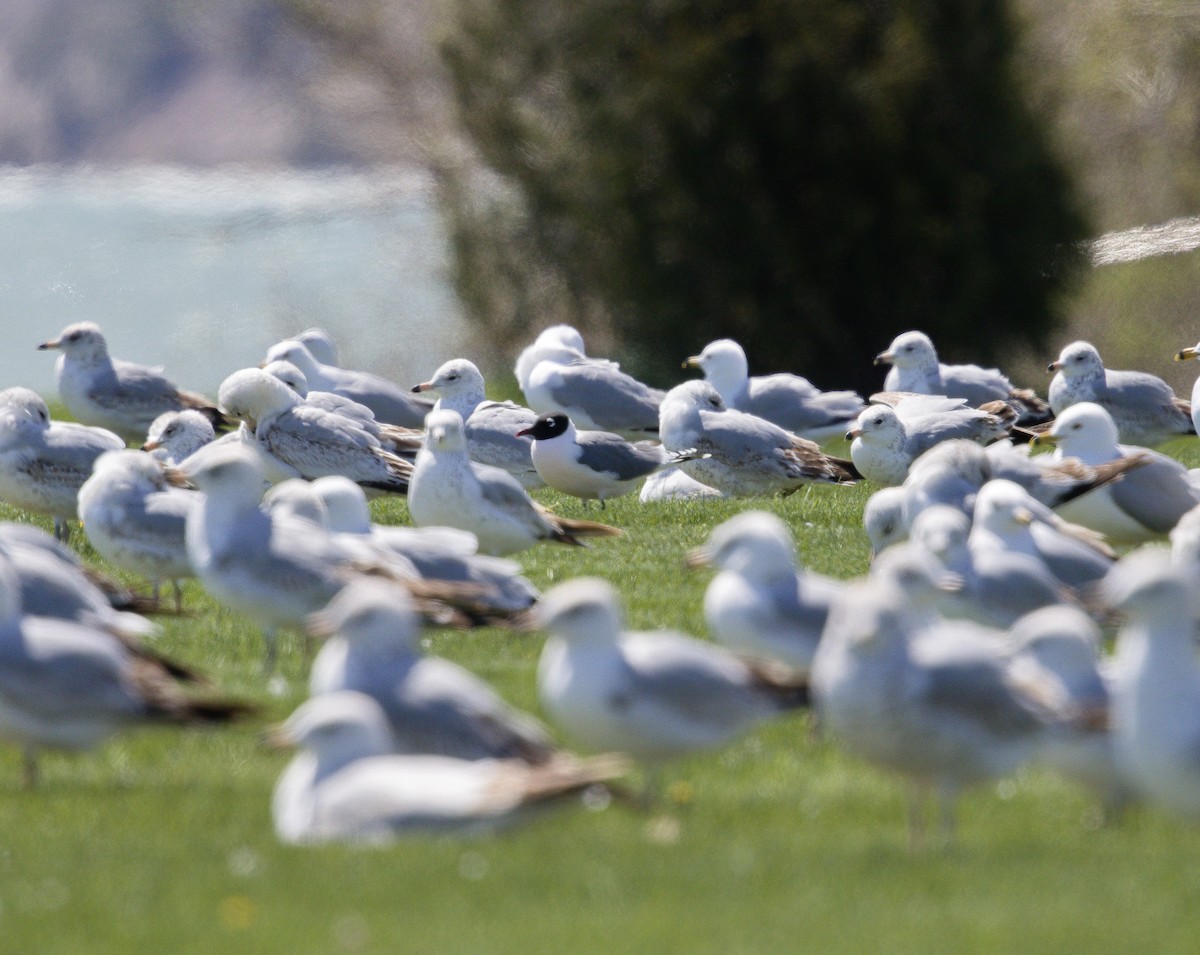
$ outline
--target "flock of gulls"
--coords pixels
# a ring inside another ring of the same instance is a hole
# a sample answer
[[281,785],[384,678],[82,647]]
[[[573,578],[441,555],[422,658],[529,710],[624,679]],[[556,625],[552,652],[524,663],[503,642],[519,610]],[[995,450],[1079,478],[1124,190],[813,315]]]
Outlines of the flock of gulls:
[[[816,732],[911,783],[910,838],[922,837],[931,798],[942,834],[951,835],[958,792],[1036,763],[1088,788],[1108,814],[1141,802],[1200,819],[1200,603],[1200,478],[1154,446],[1197,432],[1195,409],[1150,373],[1106,370],[1095,347],[1080,341],[1062,348],[1045,400],[993,369],[941,363],[928,335],[906,331],[874,358],[889,367],[881,393],[825,392],[791,373],[751,378],[743,349],[723,338],[682,363],[703,373],[662,392],[587,352],[573,327],[548,327],[519,356],[514,371],[527,404],[488,400],[479,367],[457,357],[411,388],[341,366],[330,336],[313,328],[270,348],[258,367],[233,371],[214,401],[178,388],[158,370],[113,358],[97,325],[80,322],[37,348],[57,352],[57,391],[75,422],[53,421],[41,396],[21,386],[0,391],[0,501],[53,519],[53,536],[30,523],[0,524],[0,736],[23,748],[26,784],[35,785],[39,750],[91,748],[116,732],[148,722],[221,723],[252,712],[157,650],[149,610],[181,609],[181,581],[196,577],[214,600],[254,621],[263,633],[263,671],[274,671],[279,629],[303,630],[314,641],[307,699],[271,736],[298,751],[276,784],[271,807],[278,837],[289,842],[386,842],[405,832],[489,832],[551,804],[654,800],[664,762],[727,744],[766,721],[811,708]],[[873,487],[862,520],[874,556],[864,576],[844,582],[802,569],[792,528],[777,516],[751,507],[718,525],[687,562],[716,569],[702,604],[709,637],[624,629],[621,595],[611,581],[578,577],[540,593],[510,556],[545,542],[577,546],[623,533],[601,521],[561,517],[530,496],[544,486],[589,502],[636,494],[645,502],[787,494],[816,482]],[[424,626],[537,628],[547,634],[535,677],[542,710],[554,728],[510,705],[478,675],[421,648]],[[98,555],[149,582],[150,596],[133,594],[85,566],[69,543],[77,520]],[[413,527],[373,524],[370,498],[405,494]],[[641,767],[645,790],[632,795],[621,778]],[[1200,357],[1200,344],[1177,352],[1178,361]]]

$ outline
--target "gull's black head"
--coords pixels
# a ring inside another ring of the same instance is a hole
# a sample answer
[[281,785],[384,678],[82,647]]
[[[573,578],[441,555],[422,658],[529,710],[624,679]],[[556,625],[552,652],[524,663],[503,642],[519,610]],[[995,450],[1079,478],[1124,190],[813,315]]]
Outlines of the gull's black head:
[[541,415],[532,426],[518,432],[518,436],[528,435],[536,440],[546,440],[554,438],[566,432],[570,423],[567,415],[560,413]]

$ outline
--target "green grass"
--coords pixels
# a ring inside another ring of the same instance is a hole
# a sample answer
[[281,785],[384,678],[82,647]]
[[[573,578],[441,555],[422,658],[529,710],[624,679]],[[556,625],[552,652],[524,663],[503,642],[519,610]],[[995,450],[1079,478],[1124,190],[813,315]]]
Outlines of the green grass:
[[[143,731],[118,738],[90,754],[45,756],[39,789],[22,791],[18,752],[0,748],[0,952],[516,952],[1045,951],[1194,950],[1199,938],[1193,903],[1200,891],[1200,830],[1151,811],[1136,811],[1118,825],[1096,829],[1093,799],[1040,771],[973,792],[961,801],[959,838],[953,847],[910,853],[906,845],[903,784],[843,755],[798,715],[764,728],[727,749],[673,764],[666,775],[672,797],[648,814],[623,807],[556,812],[496,838],[411,840],[383,849],[285,847],[275,840],[269,816],[270,791],[287,758],[261,745],[261,730],[304,699],[304,662],[297,638],[283,642],[284,692],[270,695],[258,671],[262,644],[249,622],[219,608],[193,582],[186,592],[187,617],[163,619],[162,646],[211,673],[221,686],[262,706],[262,717],[227,731]],[[630,625],[703,631],[700,600],[711,573],[684,569],[683,555],[723,519],[750,505],[777,511],[794,528],[805,565],[843,578],[865,571],[868,551],[858,518],[869,489],[821,487],[780,500],[640,505],[631,498],[588,513],[627,529],[626,537],[581,549],[544,545],[519,556],[531,579],[543,587],[582,573],[610,578],[626,598]],[[431,631],[429,647],[492,680],[513,703],[537,710],[534,677],[540,634]],[[407,520],[402,500],[375,503],[376,519],[396,523]],[[567,515],[585,514],[579,503],[546,492],[543,498]],[[100,563],[79,533],[76,542],[89,561]]]

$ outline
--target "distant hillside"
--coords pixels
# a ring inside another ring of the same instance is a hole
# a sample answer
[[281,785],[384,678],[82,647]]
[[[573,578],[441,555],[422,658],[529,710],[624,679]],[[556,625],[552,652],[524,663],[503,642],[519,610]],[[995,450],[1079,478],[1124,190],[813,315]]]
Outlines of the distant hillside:
[[[6,0],[0,7],[0,163],[141,161],[210,164],[237,162],[313,165],[385,158],[394,163],[418,158],[421,136],[396,126],[420,123],[424,101],[413,92],[411,109],[390,107],[381,123],[377,90],[347,78],[293,21],[287,7],[271,0],[207,0],[203,3],[164,3],[160,0],[123,0],[119,3],[95,3],[90,0]],[[404,3],[394,39],[396,59],[410,65],[416,91],[437,67],[426,34],[425,2]]]

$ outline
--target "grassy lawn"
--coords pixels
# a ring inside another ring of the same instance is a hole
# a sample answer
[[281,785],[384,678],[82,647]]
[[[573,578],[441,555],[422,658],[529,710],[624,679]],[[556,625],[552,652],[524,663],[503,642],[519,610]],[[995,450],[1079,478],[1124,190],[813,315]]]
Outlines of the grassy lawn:
[[[46,755],[39,789],[22,791],[17,750],[0,747],[0,952],[511,952],[1050,951],[1195,950],[1200,941],[1194,901],[1200,896],[1200,830],[1150,811],[1135,811],[1118,824],[1097,828],[1092,798],[1040,771],[971,793],[962,801],[958,843],[913,854],[906,847],[903,786],[817,739],[805,715],[782,720],[725,750],[673,764],[666,775],[670,794],[655,811],[568,809],[489,840],[411,840],[386,849],[290,848],[276,843],[269,818],[269,793],[288,756],[264,748],[260,731],[305,698],[305,662],[298,639],[284,640],[281,661],[287,685],[270,694],[259,672],[261,640],[249,622],[220,608],[193,582],[186,591],[187,616],[163,619],[162,646],[209,672],[221,687],[261,705],[261,717],[225,732],[149,730],[118,738],[90,755]],[[749,505],[774,509],[794,528],[805,565],[843,578],[865,571],[868,551],[858,518],[870,488],[818,488],[779,500],[640,505],[634,498],[611,503],[600,517],[627,530],[624,538],[581,549],[544,545],[519,557],[531,579],[542,587],[584,573],[610,578],[625,597],[630,625],[703,631],[700,601],[711,572],[685,570],[682,557],[719,522]],[[543,640],[537,633],[430,631],[429,648],[482,674],[518,705],[537,710],[533,671]],[[377,521],[406,522],[403,500],[374,503]],[[540,496],[566,514],[583,515],[581,504],[546,492]],[[75,541],[90,561],[100,563],[79,533]]]

